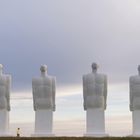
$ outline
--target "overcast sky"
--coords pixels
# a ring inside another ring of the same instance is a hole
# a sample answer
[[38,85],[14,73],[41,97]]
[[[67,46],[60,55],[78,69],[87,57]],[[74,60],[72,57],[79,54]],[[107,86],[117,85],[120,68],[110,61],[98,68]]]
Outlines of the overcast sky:
[[42,63],[48,65],[48,73],[56,76],[59,84],[80,84],[81,80],[81,76],[85,73],[90,72],[91,70],[90,66],[92,62],[97,62],[100,67],[99,71],[108,74],[110,82],[127,82],[128,78],[131,74],[136,74],[137,72],[136,68],[139,63],[140,29],[140,4],[139,0],[65,0],[26,0],[22,1],[14,0],[10,1],[4,0],[0,2],[0,61],[5,67],[5,71],[12,74],[13,80],[13,85],[15,89],[19,87],[25,88],[30,87],[32,77],[39,75],[39,68]]
[[[119,113],[130,118],[130,114],[128,114],[128,93],[129,95],[128,86],[128,82],[129,76],[137,74],[137,65],[140,64],[140,38],[140,0],[19,0],[14,0],[10,1],[6,0],[0,0],[0,61],[4,66],[4,72],[12,74],[12,90],[21,92],[31,90],[31,83],[32,77],[39,76],[40,74],[39,69],[41,64],[46,64],[48,67],[48,73],[57,77],[57,88],[65,87],[65,91],[61,89],[61,93],[65,92],[64,96],[70,92],[72,96],[67,98],[63,96],[60,100],[69,101],[69,98],[75,103],[72,104],[78,107],[76,111],[80,110],[83,114],[82,101],[82,87],[76,89],[76,85],[82,86],[82,75],[91,71],[91,63],[96,61],[99,65],[99,72],[107,74],[109,81],[109,86],[114,84],[117,86],[112,89],[114,90],[109,89],[109,100],[108,98],[109,109],[113,111]],[[12,102],[13,112],[11,116],[15,121],[15,112],[20,116],[23,110],[27,113],[28,109],[33,112],[31,101],[28,107],[24,107],[23,103],[16,101],[13,96]],[[60,104],[58,99],[58,114],[61,112],[60,119],[65,111],[60,109],[64,106],[66,107],[71,107],[71,101],[65,106],[66,102]],[[77,106],[77,98],[72,94],[74,93],[79,94],[78,98],[79,100]],[[71,86],[72,88],[66,90],[66,86]],[[113,106],[120,104],[117,109]],[[18,107],[23,107],[19,112]],[[76,112],[73,116],[79,116]],[[118,93],[119,92],[120,98],[118,98]],[[16,95],[19,99],[19,94]],[[117,100],[119,102],[113,102]],[[56,115],[57,118],[60,115]]]

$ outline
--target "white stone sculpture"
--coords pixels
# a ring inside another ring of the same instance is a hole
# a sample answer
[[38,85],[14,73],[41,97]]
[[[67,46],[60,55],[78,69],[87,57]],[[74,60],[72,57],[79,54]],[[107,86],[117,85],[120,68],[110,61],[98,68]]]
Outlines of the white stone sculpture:
[[9,135],[9,119],[10,103],[10,93],[11,81],[11,77],[10,75],[6,75],[2,73],[3,67],[0,63],[0,136],[4,136]]
[[92,73],[90,73],[86,75],[83,76],[83,91],[84,105],[84,109],[86,112],[86,132],[85,136],[102,137],[107,136],[107,134],[105,132],[105,117],[104,110],[106,109],[107,91],[107,76],[103,74],[98,74],[97,71],[98,67],[96,63],[93,63],[92,66]]
[[130,111],[132,111],[132,118],[133,134],[131,135],[138,137],[140,137],[140,64],[138,67],[138,75],[132,76],[131,76],[129,80],[130,88]]
[[46,65],[42,65],[40,69],[41,71],[41,77],[35,78],[34,77],[32,81],[33,97],[33,101],[35,113],[35,132],[34,136],[53,136],[52,130],[53,128],[53,111],[55,111],[55,78],[50,76],[46,74],[47,68],[47,66]]

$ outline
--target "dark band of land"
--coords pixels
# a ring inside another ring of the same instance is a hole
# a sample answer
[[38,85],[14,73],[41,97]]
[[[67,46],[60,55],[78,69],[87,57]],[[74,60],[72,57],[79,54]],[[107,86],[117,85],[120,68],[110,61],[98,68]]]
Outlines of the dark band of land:
[[44,137],[40,138],[36,137],[38,138],[32,137],[0,137],[0,140],[140,140],[140,138],[132,137],[110,137],[100,138],[86,137]]

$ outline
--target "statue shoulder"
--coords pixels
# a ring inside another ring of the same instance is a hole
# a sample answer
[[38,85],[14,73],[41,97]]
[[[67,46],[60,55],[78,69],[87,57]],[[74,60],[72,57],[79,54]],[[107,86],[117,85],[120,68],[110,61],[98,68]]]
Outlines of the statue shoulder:
[[134,76],[130,76],[129,80],[130,82],[131,83],[135,83],[133,84],[137,83],[140,83],[140,76],[136,75]]
[[12,78],[11,75],[5,75],[6,81],[10,82]]
[[91,78],[92,74],[84,74],[82,78],[84,83],[85,82],[86,82],[87,79]]
[[0,83],[1,85],[5,84],[9,84],[11,80],[11,76],[9,75],[2,74],[4,75],[0,76]]
[[56,78],[57,77],[48,75],[43,79],[47,82],[55,82],[56,80]]
[[136,75],[133,75],[132,77],[131,75],[129,79],[131,82],[136,81],[140,79],[140,76]]
[[50,77],[52,78],[52,82],[56,82],[56,77],[54,76]]
[[87,76],[87,74],[84,74],[82,77],[84,80]]
[[84,74],[83,77],[85,79],[93,76],[93,74],[91,73],[87,73],[89,74]]
[[38,77],[36,77],[32,79],[32,83],[33,85],[37,85],[41,83],[42,82],[42,78]]
[[46,77],[41,77],[33,78],[32,81],[33,86],[34,85],[39,85],[37,86],[42,85],[51,85],[52,82],[55,81],[55,77],[47,75]]
[[107,75],[100,73],[99,72],[96,76],[97,78],[102,80],[107,79]]

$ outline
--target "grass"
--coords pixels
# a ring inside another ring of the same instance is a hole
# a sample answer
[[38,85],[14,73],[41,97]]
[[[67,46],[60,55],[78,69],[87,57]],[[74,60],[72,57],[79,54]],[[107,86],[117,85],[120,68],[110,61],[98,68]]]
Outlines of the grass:
[[0,140],[140,140],[140,138],[128,137],[112,137],[98,138],[84,137],[45,137],[47,138],[44,137],[40,138],[26,137],[0,137]]

